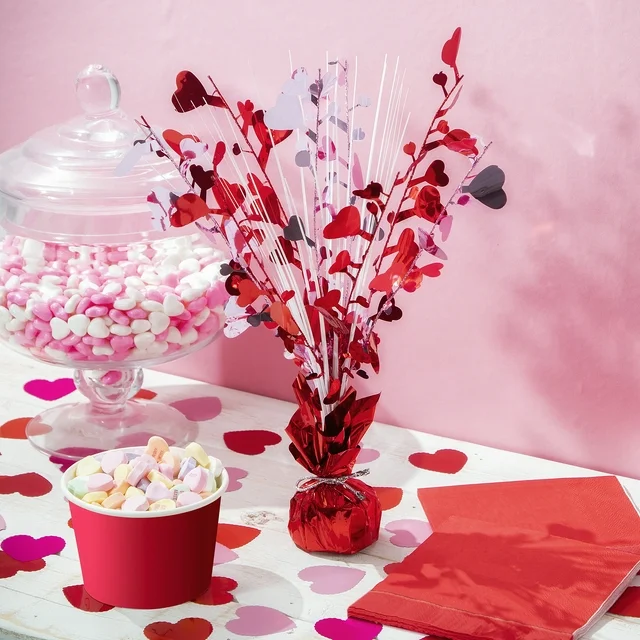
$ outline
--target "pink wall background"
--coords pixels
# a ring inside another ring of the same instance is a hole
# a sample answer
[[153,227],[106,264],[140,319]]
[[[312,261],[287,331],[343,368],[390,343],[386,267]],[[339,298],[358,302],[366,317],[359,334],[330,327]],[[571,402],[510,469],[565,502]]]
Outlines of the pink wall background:
[[[634,3],[587,0],[516,2],[511,0],[453,1],[326,0],[316,3],[287,0],[177,3],[166,0],[98,3],[41,0],[5,6],[0,27],[0,149],[4,150],[40,128],[77,114],[72,84],[77,72],[89,62],[105,63],[118,75],[124,91],[123,106],[129,113],[180,128],[168,102],[175,73],[184,68],[213,75],[232,94],[274,94],[288,69],[288,48],[296,63],[314,67],[329,51],[369,62],[373,87],[385,52],[401,58],[414,85],[408,105],[412,112],[431,111],[438,94],[428,78],[440,68],[439,48],[458,24],[464,29],[459,62],[468,80],[456,113],[461,124],[495,142],[489,157],[507,171],[508,209],[495,213],[475,205],[458,217],[447,249],[450,259],[443,276],[402,300],[403,322],[382,328],[382,374],[368,383],[367,390],[383,390],[381,421],[640,478],[640,264],[638,257],[640,230],[636,200],[640,170],[638,54],[637,36],[640,20]],[[205,352],[171,365],[168,370],[219,384],[288,399],[295,368],[281,357],[281,345],[264,330],[256,330],[235,341],[221,339]]]

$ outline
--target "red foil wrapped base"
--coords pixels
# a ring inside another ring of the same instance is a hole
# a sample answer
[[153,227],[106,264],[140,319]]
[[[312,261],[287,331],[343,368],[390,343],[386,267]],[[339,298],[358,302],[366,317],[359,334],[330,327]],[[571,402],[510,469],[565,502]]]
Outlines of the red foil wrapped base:
[[[381,519],[381,505],[374,489],[357,478],[346,480],[346,485],[321,483],[308,490],[297,492],[290,501],[289,530],[291,538],[298,547],[308,552],[330,552],[344,554],[354,554],[369,546],[378,539]],[[354,490],[360,493],[362,497],[358,497]]]

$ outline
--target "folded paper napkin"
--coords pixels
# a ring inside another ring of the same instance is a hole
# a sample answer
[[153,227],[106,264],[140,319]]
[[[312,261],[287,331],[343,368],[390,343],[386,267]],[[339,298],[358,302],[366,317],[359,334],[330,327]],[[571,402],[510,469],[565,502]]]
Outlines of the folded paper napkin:
[[441,524],[453,515],[504,525],[544,531],[553,535],[609,547],[640,553],[640,515],[616,476],[598,476],[582,478],[562,478],[425,488],[418,490],[418,496],[433,529],[438,530]]
[[455,640],[570,640],[581,637],[615,601],[640,569],[640,553],[605,547],[533,530],[453,516],[441,523],[428,539],[398,565],[389,576],[349,608],[349,616]]

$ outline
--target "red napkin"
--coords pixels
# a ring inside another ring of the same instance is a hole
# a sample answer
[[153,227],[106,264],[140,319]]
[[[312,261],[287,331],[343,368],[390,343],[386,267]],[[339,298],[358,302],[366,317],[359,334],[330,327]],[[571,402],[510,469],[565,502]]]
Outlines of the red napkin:
[[419,489],[418,495],[432,528],[436,531],[446,519],[453,515],[505,525],[545,531],[551,534],[603,546],[612,547],[640,553],[640,516],[619,481],[614,475],[582,478],[565,478],[451,486]]
[[357,618],[457,640],[519,640],[571,640],[579,637],[604,614],[632,579],[640,567],[640,555],[529,530],[461,518],[452,517],[411,554],[383,581],[349,608],[349,615]]

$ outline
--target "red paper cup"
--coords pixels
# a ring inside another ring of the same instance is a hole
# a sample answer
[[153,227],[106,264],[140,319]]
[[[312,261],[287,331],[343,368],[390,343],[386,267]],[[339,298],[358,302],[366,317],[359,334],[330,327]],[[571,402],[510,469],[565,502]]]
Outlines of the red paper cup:
[[[146,512],[124,512],[117,510],[109,510],[83,502],[68,491],[67,484],[75,475],[75,464],[64,473],[61,482],[62,491],[69,503],[85,589],[92,597],[106,604],[124,608],[141,609],[165,608],[191,601],[206,591],[211,581],[221,498],[229,483],[228,473],[223,469],[221,485],[212,495],[198,503],[168,511]],[[139,454],[144,452],[145,447],[130,447],[119,450]]]

